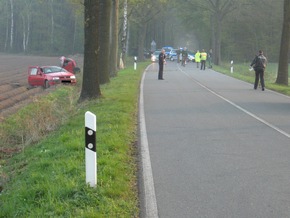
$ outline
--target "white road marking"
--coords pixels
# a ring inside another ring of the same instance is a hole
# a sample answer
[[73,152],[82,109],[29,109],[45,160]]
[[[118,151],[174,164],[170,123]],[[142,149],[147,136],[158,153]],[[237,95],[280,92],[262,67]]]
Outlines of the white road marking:
[[139,110],[140,133],[141,145],[141,156],[143,175],[144,189],[145,215],[146,217],[151,218],[158,218],[158,214],[157,203],[156,199],[155,192],[153,177],[151,163],[149,149],[147,135],[145,119],[144,108],[144,104],[143,87],[145,75],[148,69],[151,65],[149,65],[145,70],[142,77],[140,88]]
[[289,138],[290,138],[290,134],[269,123],[261,118],[250,112],[238,105],[226,98],[220,95],[214,91],[210,89],[196,80],[184,71],[178,67],[181,72],[183,73],[192,80],[200,86],[207,90],[213,94],[227,102],[233,106],[247,114],[257,120],[263,123],[269,127],[275,130],[285,136]]

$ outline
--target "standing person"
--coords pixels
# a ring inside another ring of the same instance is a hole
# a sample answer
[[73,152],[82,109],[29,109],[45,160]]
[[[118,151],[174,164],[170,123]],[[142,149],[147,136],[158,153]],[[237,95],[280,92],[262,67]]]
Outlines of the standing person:
[[250,66],[254,68],[255,72],[255,76],[254,89],[256,90],[258,86],[259,80],[260,78],[261,87],[263,92],[265,88],[264,77],[265,67],[266,69],[267,58],[263,55],[263,51],[261,50],[259,50],[259,54],[255,56],[255,57],[252,62]]
[[164,80],[163,75],[163,70],[164,64],[166,60],[165,50],[163,49],[162,49],[160,54],[159,55],[159,68],[158,79],[160,80]]
[[200,70],[203,70],[201,69],[205,70],[206,62],[207,58],[207,54],[204,49],[203,49],[200,55],[201,62],[201,66]]
[[180,47],[179,50],[178,48],[176,52],[177,54],[177,63],[180,63],[180,56],[181,52]]
[[182,52],[182,66],[184,66],[185,68],[187,57],[188,59],[188,52],[186,47],[185,47]]
[[199,64],[201,60],[200,59],[200,53],[198,49],[195,55],[195,60],[197,68],[199,68]]
[[61,56],[60,59],[60,67],[63,67],[64,65],[65,59],[67,59],[63,56]]
[[212,68],[212,56],[213,52],[212,54],[212,49],[210,49],[208,55],[208,60],[209,68]]

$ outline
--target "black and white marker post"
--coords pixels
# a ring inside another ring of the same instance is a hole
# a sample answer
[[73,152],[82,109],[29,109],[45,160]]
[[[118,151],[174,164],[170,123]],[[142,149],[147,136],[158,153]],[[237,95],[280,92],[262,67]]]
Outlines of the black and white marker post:
[[138,69],[137,68],[137,57],[135,55],[134,60],[134,70]]
[[86,172],[86,183],[90,185],[92,187],[96,187],[97,183],[97,164],[96,143],[96,115],[88,111],[85,114],[85,152]]

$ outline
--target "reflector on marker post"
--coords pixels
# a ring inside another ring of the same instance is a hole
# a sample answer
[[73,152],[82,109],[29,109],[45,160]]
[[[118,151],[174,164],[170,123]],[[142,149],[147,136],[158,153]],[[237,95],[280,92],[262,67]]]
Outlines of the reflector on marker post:
[[97,183],[97,164],[96,143],[96,115],[88,111],[88,112],[85,113],[85,152],[86,172],[86,183],[87,183],[92,187],[96,187]]
[[135,55],[134,60],[134,70],[138,69],[137,68],[137,57]]

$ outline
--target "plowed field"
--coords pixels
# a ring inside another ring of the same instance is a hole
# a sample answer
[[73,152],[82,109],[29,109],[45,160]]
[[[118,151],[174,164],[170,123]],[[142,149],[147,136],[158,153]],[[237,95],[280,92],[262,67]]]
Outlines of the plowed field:
[[[59,57],[52,57],[30,56],[12,55],[0,54],[0,122],[6,116],[14,113],[25,104],[26,104],[32,100],[33,96],[41,94],[45,94],[48,90],[45,90],[41,87],[29,89],[27,78],[27,71],[29,66],[37,65],[41,66],[48,65],[59,65]],[[77,58],[73,57],[71,58],[75,58],[78,64],[83,64],[79,62],[82,61],[80,57]]]

